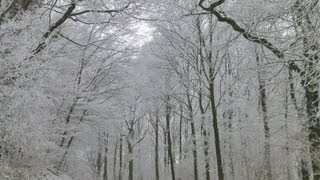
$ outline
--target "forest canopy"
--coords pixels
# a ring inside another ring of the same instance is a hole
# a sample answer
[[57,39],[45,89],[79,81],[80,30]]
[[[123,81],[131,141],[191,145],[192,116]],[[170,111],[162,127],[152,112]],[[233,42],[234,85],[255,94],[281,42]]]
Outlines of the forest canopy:
[[319,90],[320,68],[319,64],[320,42],[320,4],[317,0],[102,0],[0,0],[0,179],[9,180],[144,180],[320,180],[320,95]]

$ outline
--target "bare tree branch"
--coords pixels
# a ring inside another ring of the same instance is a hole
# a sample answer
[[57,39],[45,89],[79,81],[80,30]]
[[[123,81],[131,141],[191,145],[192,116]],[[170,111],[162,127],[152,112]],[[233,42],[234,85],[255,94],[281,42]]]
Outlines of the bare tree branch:
[[[45,39],[47,39],[54,30],[60,26],[68,19],[75,8],[76,7],[76,3],[73,1],[67,10],[60,19],[50,26],[48,30],[43,36],[43,43],[42,41],[34,51],[33,49],[33,55],[35,55],[41,52],[46,46]],[[32,55],[31,59],[33,57]]]
[[[210,5],[210,7],[205,7],[203,4],[205,0],[200,0],[198,5],[204,10],[210,12],[215,15],[220,22],[224,22],[228,24],[232,27],[234,31],[241,33],[244,38],[252,42],[258,43],[259,44],[265,47],[271,51],[272,51],[274,55],[281,59],[284,59],[284,52],[266,39],[254,35],[250,33],[239,25],[238,26],[237,22],[233,19],[221,14],[225,14],[214,9],[217,7],[221,5],[226,1],[224,0],[220,0]],[[305,74],[304,73],[298,66],[298,65],[291,61],[288,64],[289,69],[295,71],[301,75]]]
[[128,8],[130,8],[128,7],[132,4],[130,3],[127,4],[127,5],[120,9],[116,9],[104,10],[86,10],[78,12],[72,13],[70,16],[70,17],[75,16],[76,16],[88,13],[109,13],[109,14],[121,12]]

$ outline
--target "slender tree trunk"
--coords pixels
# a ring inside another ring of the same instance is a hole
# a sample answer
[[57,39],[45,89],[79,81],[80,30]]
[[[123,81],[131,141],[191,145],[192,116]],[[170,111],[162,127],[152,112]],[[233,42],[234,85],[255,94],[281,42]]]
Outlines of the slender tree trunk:
[[167,159],[168,155],[168,150],[167,135],[167,130],[166,129],[163,131],[164,135],[164,168],[166,172],[168,161]]
[[159,120],[160,122],[158,111],[156,113],[155,132],[155,178],[156,176],[155,180],[159,180],[160,179],[159,170]]
[[169,102],[170,102],[170,98],[169,95],[166,95],[166,107],[165,105],[166,111],[166,127],[167,137],[168,151],[168,155],[170,163],[171,174],[172,180],[175,180],[175,176],[174,163],[174,159],[172,149],[171,137],[170,128],[170,118],[171,108]]
[[[74,139],[74,136],[71,136],[65,148],[65,151],[58,165],[58,169],[61,170],[62,170],[66,160],[67,154],[68,156],[69,148],[70,148],[72,143]],[[81,116],[79,121],[82,122],[87,112],[87,110],[84,110]],[[64,144],[63,142],[66,140],[62,139],[60,146],[63,147],[63,143]],[[69,115],[71,116],[69,113],[67,118],[70,118]],[[66,130],[65,133],[63,134],[66,134]],[[67,120],[70,121],[70,120],[71,119]]]
[[[185,121],[184,130],[184,146],[186,146],[189,142],[189,133],[190,135],[189,130],[190,125],[189,127],[189,121]],[[188,148],[184,148],[183,153],[183,159],[186,159],[187,157],[187,153],[188,155],[189,150]]]
[[72,143],[74,137],[72,136],[69,140],[67,145],[66,148],[66,149],[60,161],[58,166],[58,170],[61,170],[59,171],[63,170],[63,169],[66,164],[66,158],[69,151],[69,149]]
[[214,86],[213,82],[210,82],[210,99],[211,105],[212,121],[214,133],[215,140],[216,156],[217,161],[218,177],[219,180],[224,180],[223,166],[221,152],[220,141],[218,124],[216,107],[215,104],[214,87]]
[[[245,170],[244,171],[241,167],[241,173],[243,176],[241,177],[244,177],[249,180],[250,178],[250,173],[249,169],[250,167],[248,162],[247,147],[247,140],[246,136],[243,135],[242,120],[243,119],[239,118],[238,123],[240,126],[239,130],[240,134],[240,143],[242,151],[242,158],[240,166],[245,168]],[[240,113],[237,115],[240,116]],[[247,114],[246,115],[247,117]]]
[[133,180],[133,148],[130,142],[128,142],[128,146],[129,162],[129,167],[128,172],[129,170],[128,179],[129,180]]
[[[75,100],[70,107],[68,114],[66,118],[65,124],[67,125],[69,124],[74,111],[76,105],[79,99],[80,98],[76,97]],[[67,131],[66,130],[63,132],[63,136],[60,143],[60,147],[63,147],[65,142],[66,138],[65,136],[67,135]]]
[[288,99],[288,86],[286,86],[285,93],[285,103],[284,101],[285,111],[284,115],[285,121],[285,125],[284,129],[285,127],[286,139],[286,143],[285,150],[287,162],[287,180],[291,180],[290,161],[290,152],[289,145],[290,147],[289,140],[289,135],[288,118],[288,111],[289,107],[287,106],[289,106],[288,101],[289,97]]
[[[293,81],[293,77],[292,72],[289,68],[289,81],[290,93],[290,97],[296,111],[297,111],[298,117],[301,120],[305,119],[304,118],[303,110],[302,109],[298,107],[297,99],[295,94],[295,90]],[[308,167],[307,158],[303,157],[302,156],[300,163],[300,168],[301,172],[299,173],[302,178],[302,180],[309,180],[310,173],[308,172],[310,171]]]
[[204,154],[205,170],[206,180],[210,180],[210,167],[209,158],[209,154],[208,149],[209,151],[208,139],[208,135],[207,131],[205,127],[205,119],[204,114],[202,114],[201,121],[201,131],[203,138],[203,146]]
[[99,179],[101,174],[102,164],[103,164],[102,157],[102,148],[101,139],[101,135],[99,131],[98,138],[98,150],[97,154],[96,167],[96,171],[95,173],[96,179]]
[[198,180],[199,179],[198,170],[198,164],[197,159],[198,161],[197,153],[197,149],[196,136],[194,120],[193,115],[193,111],[192,102],[190,96],[189,91],[187,91],[187,97],[189,113],[190,122],[191,132],[192,143],[193,147],[192,148],[193,157],[194,175],[194,180]]
[[204,61],[203,52],[204,43],[202,31],[201,26],[201,20],[199,16],[196,21],[198,30],[199,46],[199,53],[200,57],[197,63],[198,64],[199,78],[199,87],[200,85],[199,94],[199,107],[201,115],[201,134],[203,138],[203,146],[204,156],[205,168],[205,172],[206,180],[210,180],[210,171],[209,154],[208,150],[209,150],[208,138],[208,134],[207,129],[205,126],[205,113],[206,111],[204,107],[203,106],[203,86],[202,77],[205,73]]
[[300,161],[301,167],[301,172],[302,180],[310,180],[310,176],[309,178],[310,175],[308,167],[308,162],[304,159],[306,158],[301,158],[301,163]]
[[228,146],[229,152],[228,150],[229,158],[229,162],[230,160],[229,164],[230,172],[232,179],[233,180],[235,179],[235,173],[233,161],[233,155],[232,138],[232,120],[233,112],[231,109],[229,113],[227,128],[228,128]]
[[[209,99],[211,107],[212,120],[212,124],[214,132],[214,137],[215,143],[214,141],[216,152],[216,160],[218,175],[218,179],[220,180],[224,180],[224,176],[222,159],[220,143],[220,139],[218,121],[217,110],[216,108],[214,87],[215,79],[215,66],[213,60],[213,54],[212,50],[213,40],[213,28],[214,24],[213,21],[212,16],[210,16],[209,21],[210,30],[209,39],[209,53],[207,57],[208,67],[209,71],[208,75],[209,85]],[[218,61],[218,58],[214,60]]]
[[320,119],[318,114],[319,110],[318,105],[319,107],[319,96],[317,88],[318,90],[318,84],[310,84],[305,87],[306,91],[307,103],[307,113],[309,120],[309,129],[308,127],[309,132],[309,136],[308,136],[310,144],[310,152],[312,164],[312,168],[314,176],[314,180],[320,180],[320,165],[318,165],[320,159],[319,155],[320,141],[319,139],[320,135]]
[[182,132],[183,116],[183,108],[181,103],[180,106],[180,115],[179,130],[179,161],[182,162]]
[[[225,132],[227,132],[227,138],[225,138],[225,141],[226,147],[225,151],[228,152],[224,157],[227,159],[225,163],[230,172],[229,173],[230,177],[227,179],[231,179],[234,180],[235,178],[235,174],[233,160],[233,155],[232,136],[233,130],[232,123],[234,114],[233,103],[233,91],[231,88],[228,93],[227,102],[228,107],[226,111],[223,114],[223,115],[226,120],[225,124],[224,122]],[[226,87],[229,87],[230,86],[229,82],[232,82],[232,66],[230,61],[226,61],[225,67],[225,71],[227,72],[225,79],[226,77],[225,83],[224,83]]]
[[118,140],[116,140],[114,151],[113,162],[113,179],[116,180],[117,178],[116,171],[117,157],[117,152],[118,144]]
[[107,134],[107,135],[106,139],[107,138],[105,142],[105,147],[104,162],[104,167],[103,180],[108,180],[108,155],[107,157],[108,151],[108,144],[109,134]]
[[197,147],[196,140],[195,127],[194,122],[192,122],[190,123],[191,127],[192,138],[193,148],[193,156],[194,172],[194,180],[198,180],[199,179],[198,170],[198,165],[197,158],[198,160],[197,153]]
[[100,147],[98,151],[96,166],[98,167],[96,167],[97,169],[96,174],[97,178],[99,178],[101,174],[102,162],[103,162],[102,159],[102,151],[101,153],[102,149]]
[[318,79],[319,75],[317,68],[318,56],[315,57],[308,61],[308,72],[309,72],[306,76],[306,83],[305,88],[307,104],[306,102],[306,108],[309,121],[308,120],[309,128],[308,126],[309,134],[308,138],[310,143],[310,151],[312,167],[313,175],[314,180],[320,180],[320,167],[319,162],[320,158],[319,154],[320,142],[320,128],[319,107],[319,86],[317,81],[316,80]]
[[134,137],[134,131],[133,126],[134,128],[134,123],[132,119],[129,123],[130,124],[128,128],[128,135],[127,140],[128,152],[129,158],[128,167],[129,165],[128,172],[128,180],[133,180],[133,164],[134,166],[133,148],[132,142]]
[[123,138],[121,134],[120,138],[119,147],[120,145],[119,150],[119,180],[122,180],[122,146],[123,142],[122,144]]
[[260,103],[263,116],[264,132],[265,139],[264,150],[264,154],[265,158],[264,167],[267,172],[266,171],[265,179],[267,180],[271,180],[272,178],[271,156],[270,141],[270,131],[267,113],[267,106],[266,102],[267,100],[266,93],[266,89],[265,80],[261,78],[263,77],[260,67],[260,59],[258,53],[256,57],[256,59],[258,68],[258,72],[259,90],[259,101]]

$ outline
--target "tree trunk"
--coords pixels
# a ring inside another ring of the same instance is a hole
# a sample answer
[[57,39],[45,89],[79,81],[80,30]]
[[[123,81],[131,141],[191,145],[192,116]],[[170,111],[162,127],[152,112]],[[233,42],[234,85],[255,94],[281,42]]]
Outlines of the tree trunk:
[[171,108],[169,103],[170,99],[169,95],[166,95],[166,107],[165,105],[166,111],[166,128],[167,140],[168,148],[168,155],[170,163],[171,174],[172,180],[175,180],[175,176],[174,163],[174,159],[172,149],[171,137],[170,128],[170,118]]
[[285,94],[285,98],[284,107],[285,111],[284,115],[285,121],[285,127],[286,139],[286,143],[285,150],[287,162],[287,180],[291,180],[292,179],[291,176],[290,165],[291,167],[290,162],[291,164],[290,159],[290,152],[289,135],[288,118],[289,105],[288,100],[289,99],[288,96],[288,87],[286,84]]
[[192,122],[190,123],[191,127],[192,138],[193,148],[193,156],[194,172],[194,180],[198,180],[199,178],[198,171],[197,152],[196,136],[195,131],[195,127],[194,122]]
[[170,162],[168,159],[168,147],[167,138],[168,140],[167,136],[167,132],[166,127],[163,131],[164,137],[164,168],[165,172],[167,170],[167,166]]
[[158,111],[156,113],[155,132],[155,180],[159,180],[160,179],[159,170],[159,120],[160,122]]
[[117,153],[118,144],[118,140],[116,140],[114,151],[113,162],[113,179],[116,180],[117,178],[116,171]]
[[[313,24],[311,21],[310,15],[308,9],[314,7],[306,7],[306,1],[297,0],[294,7],[296,18],[297,23],[297,27],[300,31],[299,33],[301,36],[304,49],[303,54],[305,58],[304,71],[300,73],[302,79],[301,83],[305,90],[306,104],[306,110],[308,118],[308,126],[309,134],[308,138],[310,143],[310,149],[312,168],[313,172],[309,172],[309,175],[313,176],[314,180],[320,180],[320,167],[319,163],[320,157],[319,158],[320,138],[320,119],[318,114],[319,112],[319,90],[318,79],[319,75],[318,64],[319,59],[318,55],[313,53],[319,51],[319,46],[316,40],[310,38],[310,32],[314,32]],[[305,180],[309,179],[309,177],[304,177]],[[302,170],[307,172],[307,169]],[[317,2],[316,0],[312,2]]]
[[208,149],[209,151],[208,139],[208,135],[207,131],[205,127],[205,119],[204,114],[202,114],[201,121],[201,131],[203,138],[203,144],[204,156],[205,168],[206,180],[210,180],[210,167],[209,158],[209,154]]
[[101,135],[100,131],[99,129],[98,140],[98,150],[97,154],[96,169],[96,179],[100,179],[101,171],[103,162],[102,159],[102,150]]
[[108,165],[107,167],[108,163],[108,155],[107,157],[108,151],[108,144],[109,134],[107,134],[107,135],[106,139],[107,138],[105,142],[105,147],[104,162],[104,167],[103,180],[108,180]]
[[220,141],[218,124],[216,107],[215,104],[214,87],[214,86],[213,82],[210,82],[210,99],[211,105],[212,121],[214,133],[215,140],[216,156],[217,161],[218,177],[219,180],[224,180],[223,165],[221,156],[221,152]]
[[119,150],[119,180],[122,180],[122,144],[123,138],[121,134],[120,136],[120,138],[119,147],[120,145]]
[[134,159],[133,154],[133,147],[132,143],[134,135],[133,125],[133,121],[130,122],[129,133],[127,138],[128,152],[129,158],[128,167],[129,165],[128,172],[128,180],[133,180],[133,163]]
[[180,105],[180,115],[179,130],[179,160],[181,164],[182,161],[182,132],[183,116],[183,108],[181,103]]
[[102,165],[102,151],[101,153],[102,150],[100,146],[98,149],[97,161],[96,164],[97,168],[96,166],[97,170],[96,173],[97,179],[100,178]]
[[[289,69],[289,81],[290,93],[290,97],[295,109],[297,112],[299,120],[303,120],[304,118],[303,109],[298,107],[297,99],[295,94],[295,90],[293,80],[292,70]],[[301,157],[300,164],[300,168],[299,168],[301,172],[298,174],[301,176],[302,180],[309,180],[310,173],[308,172],[310,171],[307,164],[307,158],[303,157]],[[305,152],[304,154],[306,154]]]
[[[217,115],[217,110],[216,108],[214,87],[215,79],[215,66],[213,60],[213,54],[212,50],[213,40],[213,29],[214,25],[213,21],[212,16],[210,16],[209,21],[210,30],[209,39],[209,52],[207,56],[207,60],[209,72],[208,71],[209,95],[209,99],[211,107],[212,120],[212,124],[214,132],[214,136],[215,142],[214,141],[216,152],[216,159],[218,175],[218,179],[220,180],[224,180],[224,176],[222,159],[220,143],[219,130]],[[214,60],[218,61],[218,58]]]
[[129,161],[129,167],[128,172],[129,170],[128,179],[129,180],[133,180],[133,148],[131,144],[132,143],[128,143],[128,147]]
[[[79,99],[80,98],[76,97],[75,100],[70,107],[68,114],[66,118],[65,124],[67,125],[71,122],[70,121],[73,114],[73,112],[77,103]],[[60,143],[60,147],[63,147],[65,142],[66,138],[65,136],[67,135],[67,131],[66,130],[63,132],[63,136]]]
[[194,175],[194,180],[198,180],[199,178],[198,172],[197,151],[196,136],[194,120],[193,115],[193,110],[192,103],[189,92],[187,89],[187,97],[189,113],[190,123],[191,131],[192,145],[193,145],[192,149],[193,157]]
[[227,126],[228,132],[228,144],[229,160],[230,161],[229,164],[230,172],[232,180],[236,179],[235,178],[235,173],[233,161],[233,155],[232,138],[232,119],[233,113],[231,109],[229,113],[229,114]]
[[[72,143],[74,139],[74,136],[71,136],[65,148],[65,151],[58,165],[58,169],[61,170],[62,170],[66,160],[67,154],[68,156],[69,148],[70,148]],[[79,121],[82,122],[87,112],[87,110],[84,110],[81,116]],[[61,147],[63,147],[64,143],[62,143],[66,140],[62,139],[60,146]],[[70,111],[67,118],[70,118],[71,116]],[[69,124],[70,119],[67,121]],[[66,131],[64,133],[66,136]],[[64,136],[63,138],[65,138]]]
[[308,138],[310,143],[310,153],[311,157],[312,165],[313,176],[314,180],[320,180],[320,167],[319,163],[320,157],[319,158],[320,138],[320,128],[319,107],[319,86],[317,80],[319,76],[319,73],[317,69],[318,67],[318,57],[316,54],[313,58],[309,57],[311,55],[305,55],[308,60],[307,64],[308,70],[308,74],[306,74],[305,90],[306,100],[306,107],[308,119],[308,126],[309,134]]
[[264,132],[265,141],[264,148],[264,157],[265,155],[264,163],[264,167],[267,172],[266,171],[265,179],[267,180],[271,180],[272,178],[271,158],[270,139],[270,131],[267,113],[267,106],[266,102],[267,100],[266,93],[266,89],[265,80],[263,79],[262,78],[263,75],[261,71],[260,60],[259,56],[257,53],[256,58],[258,68],[258,72],[259,90],[259,101],[260,103],[263,116]]
[[312,163],[312,168],[314,175],[314,180],[320,180],[319,153],[320,143],[319,139],[320,135],[320,121],[318,113],[319,111],[318,107],[319,103],[318,84],[310,84],[305,88],[306,90],[307,104],[307,113],[309,120],[309,133],[310,151]]
[[208,134],[207,129],[205,126],[205,113],[206,111],[204,107],[203,106],[203,86],[202,77],[205,72],[203,52],[202,53],[203,49],[204,43],[202,31],[201,26],[201,21],[199,16],[196,20],[198,32],[199,44],[199,55],[200,57],[197,63],[200,65],[198,65],[199,77],[199,95],[198,93],[199,99],[199,107],[201,115],[201,134],[203,138],[203,146],[204,156],[205,168],[205,172],[206,180],[210,180],[210,171],[209,154],[208,149],[209,151],[208,138]]

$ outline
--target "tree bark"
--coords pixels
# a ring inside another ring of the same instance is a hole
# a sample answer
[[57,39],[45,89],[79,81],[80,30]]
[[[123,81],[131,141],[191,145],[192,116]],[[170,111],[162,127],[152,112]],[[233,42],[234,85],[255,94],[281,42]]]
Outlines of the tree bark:
[[232,137],[232,125],[233,111],[231,110],[229,110],[228,115],[228,121],[226,127],[228,134],[228,143],[227,141],[228,149],[229,163],[230,173],[232,180],[236,179],[235,178],[235,173],[233,161],[233,154]]
[[128,167],[129,165],[128,172],[128,180],[133,180],[133,169],[134,171],[133,167],[134,163],[133,150],[133,144],[132,144],[134,136],[134,129],[133,131],[134,122],[132,121],[129,122],[130,126],[128,128],[128,135],[127,140],[128,152],[129,158]]
[[320,134],[320,119],[318,114],[319,112],[319,87],[318,82],[316,82],[319,76],[319,71],[318,73],[317,67],[318,57],[316,56],[308,61],[308,72],[311,72],[306,75],[306,86],[305,84],[306,100],[307,100],[306,107],[308,117],[308,121],[309,127],[308,126],[309,133],[308,140],[309,138],[310,146],[310,151],[312,163],[312,168],[314,176],[314,180],[320,180],[320,167],[319,163],[320,157],[319,158],[320,138],[319,140]]
[[[312,38],[309,34],[315,32],[313,25],[311,21],[310,14],[309,10],[314,7],[306,7],[305,1],[301,0],[296,0],[296,2],[293,9],[296,16],[297,25],[297,29],[299,34],[302,38],[303,49],[304,63],[304,71],[300,75],[302,79],[301,83],[305,90],[306,104],[306,110],[308,118],[308,126],[309,134],[308,138],[310,143],[310,150],[312,165],[312,171],[314,172],[309,172],[310,178],[313,176],[314,180],[320,180],[320,167],[319,162],[320,158],[319,154],[320,142],[320,128],[319,107],[319,89],[318,78],[320,73],[318,69],[319,59],[318,54],[313,52],[319,51],[319,43]],[[318,1],[312,1],[315,6]],[[308,179],[307,177],[304,179]]]
[[156,114],[155,125],[155,180],[159,180],[160,179],[159,170],[159,121],[160,121],[159,117],[159,113],[157,110]]
[[286,84],[285,93],[285,100],[284,105],[285,111],[284,115],[285,121],[285,127],[286,139],[286,143],[285,150],[287,162],[287,180],[291,180],[291,173],[290,166],[291,168],[290,161],[290,151],[289,134],[288,117],[289,106],[288,99],[288,87]]
[[105,142],[105,147],[104,162],[104,167],[103,180],[108,180],[108,148],[109,134],[107,134],[107,135],[106,139],[107,138]]
[[[220,180],[224,180],[223,165],[221,155],[220,139],[219,134],[219,129],[218,125],[217,112],[215,102],[214,88],[213,79],[212,82],[211,81],[209,86],[210,96],[211,108],[212,118],[212,122],[214,133],[215,141],[216,155],[217,161],[218,179]],[[213,72],[209,73],[213,76]],[[209,68],[211,69],[213,68]],[[214,70],[210,70],[212,71]]]
[[[208,77],[209,83],[208,81],[209,87],[209,99],[211,107],[212,120],[212,124],[214,132],[214,137],[215,143],[214,141],[216,152],[216,159],[218,175],[218,179],[220,180],[224,180],[224,176],[222,159],[220,143],[220,139],[218,122],[217,109],[215,101],[215,73],[215,69],[213,59],[212,45],[213,43],[213,36],[211,32],[209,35],[209,48],[210,48],[209,52],[207,56],[207,62],[209,71],[208,73]],[[210,32],[214,31],[213,30],[213,24],[212,19],[210,16],[209,22],[210,28]],[[219,59],[215,59],[216,61]]]
[[98,150],[97,154],[96,167],[96,179],[100,179],[102,166],[103,165],[102,148],[103,150],[102,145],[103,147],[101,140],[101,134],[99,129],[98,138]]
[[258,68],[258,72],[259,92],[259,103],[260,103],[263,116],[264,132],[265,141],[264,146],[264,157],[265,155],[264,163],[264,167],[267,172],[266,171],[265,179],[268,180],[272,180],[272,173],[271,160],[270,133],[269,123],[268,119],[267,110],[267,102],[266,89],[265,80],[263,79],[262,78],[263,75],[261,71],[260,58],[258,54],[257,53],[256,58]]
[[183,108],[181,103],[180,106],[180,114],[179,129],[179,161],[182,162],[182,132],[183,116]]
[[[220,139],[218,122],[217,111],[215,100],[215,91],[214,93],[215,84],[214,86],[215,80],[215,72],[213,58],[213,53],[211,49],[210,49],[208,57],[207,57],[209,72],[209,99],[211,107],[212,120],[212,124],[214,132],[214,136],[215,142],[214,141],[216,152],[216,159],[218,175],[218,179],[220,180],[224,180],[224,176],[222,159],[220,143]],[[211,48],[213,41],[212,33],[210,33],[209,38],[209,43],[210,47],[208,48]],[[212,20],[210,17],[210,32],[212,29]]]
[[131,144],[132,143],[128,143],[128,147],[129,161],[129,167],[128,172],[129,170],[128,179],[129,180],[133,180],[133,148]]
[[164,137],[164,165],[165,171],[167,169],[168,159],[168,147],[167,138],[168,140],[167,136],[167,132],[166,127],[163,131]]
[[189,90],[187,90],[187,96],[188,106],[190,122],[191,131],[192,145],[193,145],[192,149],[193,157],[194,175],[194,180],[198,180],[199,179],[198,170],[198,164],[197,149],[196,136],[194,120],[193,115],[193,110],[191,98],[189,92]]
[[194,172],[194,180],[198,180],[199,179],[198,170],[198,166],[197,147],[196,140],[195,127],[194,122],[192,122],[190,123],[191,127],[192,138],[193,148],[193,156]]
[[170,101],[170,96],[168,95],[167,94],[165,98],[166,100],[165,104],[166,114],[166,129],[168,149],[168,155],[170,163],[171,175],[172,180],[175,180],[175,176],[174,163],[174,159],[172,149],[171,135],[170,130],[170,121],[171,107],[169,103]]
[[203,105],[203,100],[204,102],[203,95],[203,86],[202,77],[205,72],[204,71],[204,66],[203,47],[204,47],[203,36],[201,26],[200,16],[196,20],[196,25],[198,30],[199,46],[199,53],[200,57],[197,63],[200,65],[198,65],[199,77],[199,92],[198,96],[199,100],[199,107],[201,115],[201,134],[203,138],[203,146],[204,156],[205,168],[205,172],[206,180],[210,180],[210,171],[209,154],[208,149],[209,151],[208,134],[207,129],[205,126],[205,113],[206,111]]
[[203,137],[203,148],[204,154],[205,170],[206,180],[210,180],[210,170],[209,155],[209,151],[208,153],[209,148],[208,139],[208,135],[207,131],[205,127],[205,118],[203,113],[202,112],[201,123],[201,133]]
[[117,157],[118,142],[118,140],[116,140],[114,151],[113,162],[113,179],[116,180],[117,178],[116,171]]
[[[58,170],[62,170],[62,168],[66,159],[68,153],[72,143],[74,139],[74,136],[71,136],[65,148],[65,151],[58,165]],[[87,110],[83,110],[83,112],[81,116],[79,121],[82,122],[87,112]],[[65,139],[65,138],[64,136],[61,142],[60,147],[63,147]],[[67,119],[70,118],[73,111],[73,109],[71,113],[70,114],[70,110],[68,116],[67,115]],[[64,131],[64,135],[68,134],[67,133],[67,131]],[[69,124],[70,119],[66,121],[68,122]]]
[[120,137],[119,147],[120,145],[119,150],[119,177],[118,175],[119,179],[120,180],[122,180],[122,144],[123,138],[121,134]]

